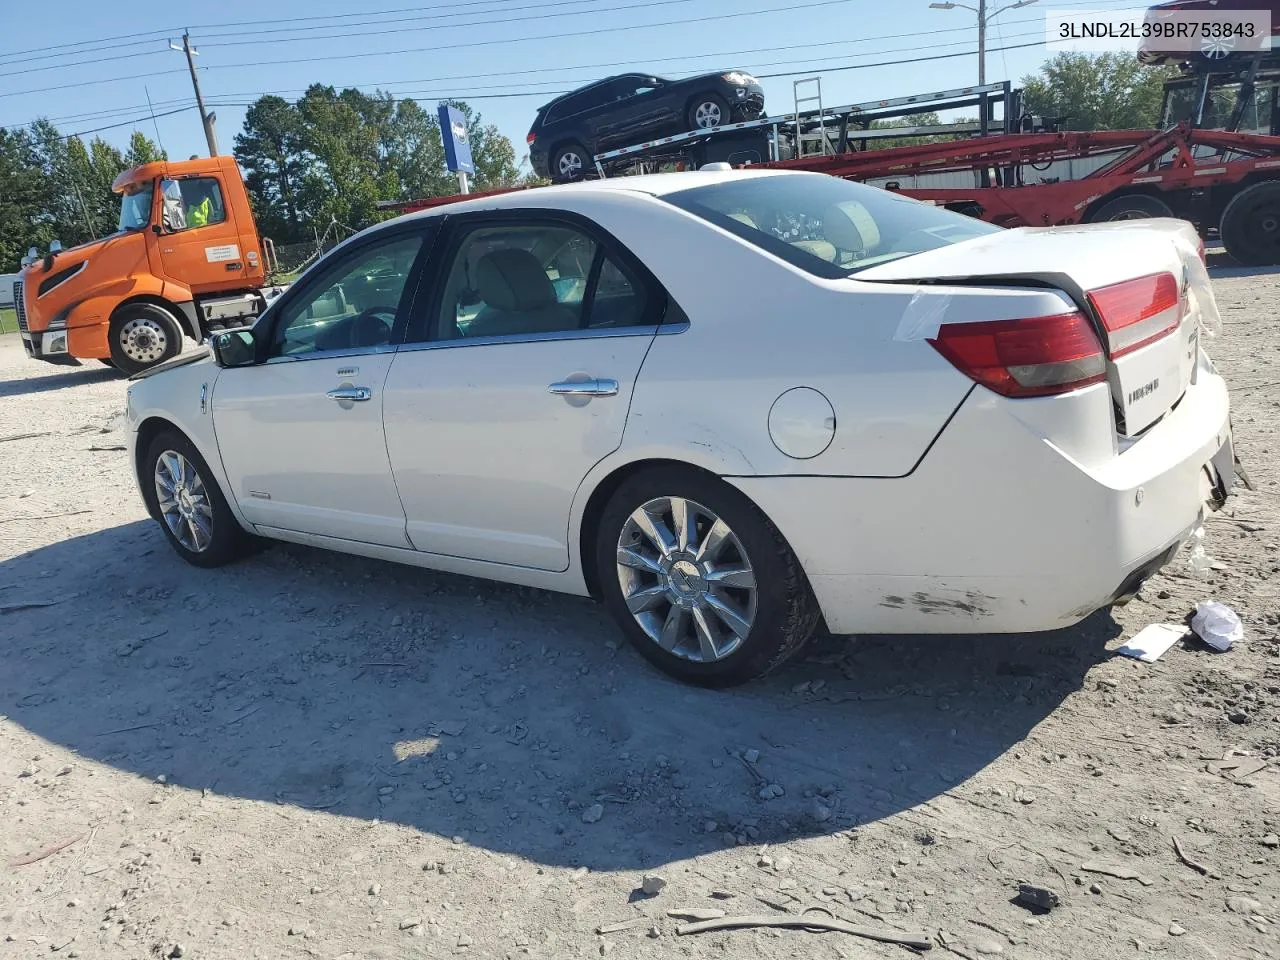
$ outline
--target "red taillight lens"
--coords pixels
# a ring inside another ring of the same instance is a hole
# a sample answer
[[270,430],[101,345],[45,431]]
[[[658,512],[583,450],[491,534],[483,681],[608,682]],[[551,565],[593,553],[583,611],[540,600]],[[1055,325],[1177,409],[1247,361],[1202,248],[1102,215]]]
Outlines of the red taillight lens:
[[532,145],[536,141],[537,137],[536,133],[530,131],[527,135],[526,140],[528,145]]
[[1090,291],[1088,298],[1107,332],[1111,358],[1117,358],[1137,350],[1177,329],[1182,313],[1177,281],[1172,273],[1165,272],[1137,278]]
[[943,324],[929,343],[966,376],[1002,395],[1010,397],[1044,396],[1062,393],[1105,380],[1106,370],[1102,348],[1086,318],[1077,312],[1053,316],[1001,321]]
[[1198,255],[1202,262],[1207,265],[1206,245],[1202,236],[1198,241],[1197,249]]

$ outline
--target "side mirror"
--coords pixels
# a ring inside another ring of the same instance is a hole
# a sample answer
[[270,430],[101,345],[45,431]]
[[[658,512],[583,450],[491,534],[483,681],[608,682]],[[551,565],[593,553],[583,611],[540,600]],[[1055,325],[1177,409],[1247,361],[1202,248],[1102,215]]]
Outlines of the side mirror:
[[257,353],[257,342],[251,330],[244,329],[218,333],[211,338],[210,347],[214,362],[221,367],[241,367],[253,365],[256,361]]

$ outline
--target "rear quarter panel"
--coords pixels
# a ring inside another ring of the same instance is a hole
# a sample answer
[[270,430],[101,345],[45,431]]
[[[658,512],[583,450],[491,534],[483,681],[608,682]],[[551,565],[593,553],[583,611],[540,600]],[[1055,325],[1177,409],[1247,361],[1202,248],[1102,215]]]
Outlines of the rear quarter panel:
[[[664,203],[629,193],[601,193],[563,198],[623,241],[651,268],[691,319],[686,332],[657,336],[640,372],[622,445],[611,462],[657,457],[684,460],[723,475],[831,475],[893,477],[909,474],[973,385],[922,340],[902,338],[902,322],[937,297],[947,298],[949,318],[998,319],[1043,312],[1046,292],[912,286],[819,280],[730,234]],[[837,416],[834,440],[824,452],[805,461],[786,456],[773,445],[768,428],[770,408],[782,393],[799,385],[819,391],[828,398]]]

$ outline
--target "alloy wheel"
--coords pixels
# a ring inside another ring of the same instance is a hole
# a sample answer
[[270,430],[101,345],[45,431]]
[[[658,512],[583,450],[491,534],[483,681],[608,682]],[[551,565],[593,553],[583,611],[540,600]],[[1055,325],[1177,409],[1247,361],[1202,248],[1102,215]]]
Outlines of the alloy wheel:
[[212,541],[213,529],[212,525],[213,513],[207,488],[194,465],[181,454],[171,450],[165,450],[155,461],[154,480],[158,504],[166,526],[174,537],[184,548],[193,553],[200,553],[208,549]]
[[573,151],[568,151],[560,156],[558,164],[559,173],[564,177],[571,178],[580,173],[583,168],[583,161],[579,154]]
[[722,660],[737,651],[749,635],[757,611],[757,587],[754,569],[739,538],[717,514],[693,500],[677,497],[656,497],[633,511],[623,526],[617,545],[617,574],[627,608],[646,635],[662,649],[685,660],[706,663]]
[[699,104],[696,108],[694,114],[695,124],[702,129],[710,129],[720,126],[723,121],[722,111],[719,105],[712,101],[706,101]]

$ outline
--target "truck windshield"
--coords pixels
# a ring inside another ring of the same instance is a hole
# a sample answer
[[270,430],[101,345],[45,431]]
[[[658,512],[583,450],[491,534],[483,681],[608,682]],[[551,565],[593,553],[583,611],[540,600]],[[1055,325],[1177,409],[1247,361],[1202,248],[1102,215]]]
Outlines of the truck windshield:
[[812,274],[831,279],[849,276],[867,267],[1002,230],[996,226],[886,190],[818,173],[792,173],[729,179],[666,194],[660,198],[712,223]]
[[153,183],[149,181],[132,188],[122,196],[121,210],[118,228],[122,231],[136,230],[146,227],[150,220],[152,205]]

